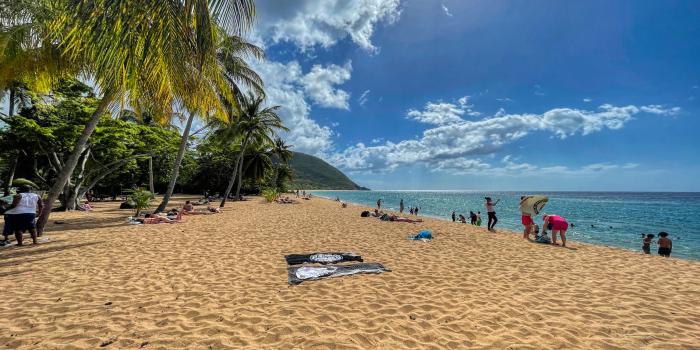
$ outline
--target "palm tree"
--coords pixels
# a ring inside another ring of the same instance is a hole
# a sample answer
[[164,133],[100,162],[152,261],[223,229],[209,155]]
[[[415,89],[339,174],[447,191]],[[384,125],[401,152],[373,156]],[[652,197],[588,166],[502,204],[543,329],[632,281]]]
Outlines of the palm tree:
[[290,149],[290,145],[287,145],[280,137],[276,137],[272,145],[272,152],[278,161],[274,165],[274,177],[272,182],[277,188],[277,182],[279,174],[280,169],[283,165],[287,165],[291,159],[294,153]]
[[233,142],[240,141],[241,145],[241,150],[235,163],[233,171],[221,202],[220,207],[224,206],[235,182],[238,175],[239,185],[239,190],[242,177],[243,160],[247,147],[254,142],[264,142],[273,143],[272,136],[276,130],[289,130],[283,124],[277,113],[279,106],[263,107],[264,98],[260,95],[256,96],[251,91],[247,94],[242,94],[239,99],[240,109],[236,119],[215,132],[215,137],[224,142]]
[[[238,108],[241,92],[240,83],[263,96],[263,81],[256,72],[250,68],[244,58],[251,57],[262,60],[264,54],[263,50],[256,46],[247,42],[239,36],[231,35],[224,35],[222,40],[218,44],[217,59],[224,69],[221,76],[225,83],[224,89],[220,91],[220,98],[229,116]],[[172,171],[169,184],[163,199],[155,211],[162,212],[166,207],[173,193],[179,173],[180,166],[186,150],[195,113],[190,113],[183,131],[179,148]]]
[[[38,76],[38,72],[51,71],[32,58],[35,51],[47,54],[38,57],[52,58],[57,71],[67,67],[91,77],[103,96],[90,121],[86,124],[71,153],[48,192],[44,210],[38,219],[38,230],[42,232],[54,202],[62,192],[86,147],[89,138],[101,117],[109,107],[117,103],[122,105],[145,98],[150,99],[160,110],[160,115],[167,115],[174,104],[179,103],[191,112],[224,115],[225,111],[218,94],[227,85],[221,72],[225,69],[216,58],[218,25],[240,34],[249,28],[255,13],[254,0],[161,1],[137,0],[112,1],[108,0],[65,0],[51,3],[51,7],[38,5],[46,2],[20,0],[17,7],[0,11],[1,34],[0,39],[0,66],[4,67],[6,62],[20,62],[28,57],[30,63],[15,66],[11,69],[0,71],[0,88],[4,88],[4,82],[25,76]],[[16,34],[26,27],[28,22],[38,29],[28,36],[38,42],[33,45],[17,44],[18,40],[5,40],[22,36]]]

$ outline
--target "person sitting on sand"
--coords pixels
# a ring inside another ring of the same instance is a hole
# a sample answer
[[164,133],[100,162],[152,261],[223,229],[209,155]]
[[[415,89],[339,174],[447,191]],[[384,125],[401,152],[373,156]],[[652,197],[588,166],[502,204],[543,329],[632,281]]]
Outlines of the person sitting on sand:
[[654,234],[646,234],[642,233],[643,244],[642,249],[645,254],[650,254],[651,250],[651,246],[654,236]]
[[659,238],[657,242],[659,246],[658,251],[658,255],[666,257],[670,257],[672,249],[672,240],[668,237],[668,233],[664,232],[661,232],[658,234]]
[[188,200],[187,200],[183,206],[183,210],[186,212],[194,212],[194,207],[192,203]]
[[343,202],[341,202],[341,208],[347,208],[347,203]]
[[459,214],[459,221],[464,224],[466,224],[466,218],[461,214]]
[[84,211],[90,211],[94,209],[90,204],[88,200],[84,200],[86,201],[84,203],[80,205],[80,209],[82,209]]
[[552,244],[557,244],[557,233],[559,233],[561,237],[563,247],[567,246],[566,245],[566,232],[568,228],[568,222],[563,217],[555,215],[549,214],[544,214],[543,219],[544,222],[543,227],[543,234],[548,228],[552,233]]

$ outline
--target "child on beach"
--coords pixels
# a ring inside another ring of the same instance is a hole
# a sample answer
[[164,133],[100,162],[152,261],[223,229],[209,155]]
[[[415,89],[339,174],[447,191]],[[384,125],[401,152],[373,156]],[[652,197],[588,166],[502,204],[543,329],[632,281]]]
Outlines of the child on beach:
[[659,238],[657,242],[659,246],[658,251],[658,255],[666,257],[670,257],[672,249],[672,240],[668,238],[668,233],[664,232],[660,232],[659,234]]
[[643,243],[642,249],[645,254],[650,254],[650,252],[652,240],[654,237],[654,235],[652,234],[646,234],[646,235],[642,233]]
[[452,221],[455,222],[456,220],[456,213],[454,210],[451,215]]
[[476,226],[481,226],[482,221],[480,213],[480,211],[478,211],[476,215]]
[[466,223],[466,218],[461,214],[460,213],[459,218],[461,223]]

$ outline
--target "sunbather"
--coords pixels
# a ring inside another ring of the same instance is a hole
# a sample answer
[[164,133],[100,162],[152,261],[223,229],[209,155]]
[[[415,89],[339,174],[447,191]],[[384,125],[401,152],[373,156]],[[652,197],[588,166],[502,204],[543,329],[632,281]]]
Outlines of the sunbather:
[[167,223],[171,224],[175,223],[179,223],[181,219],[182,212],[179,212],[179,215],[174,220],[169,218],[152,214],[146,214],[144,218],[138,218],[134,220],[137,221],[143,224],[152,224]]

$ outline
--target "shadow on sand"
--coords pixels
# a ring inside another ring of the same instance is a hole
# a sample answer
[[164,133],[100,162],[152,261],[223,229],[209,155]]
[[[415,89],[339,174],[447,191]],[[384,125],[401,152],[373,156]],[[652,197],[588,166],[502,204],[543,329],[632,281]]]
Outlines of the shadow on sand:
[[[36,247],[30,242],[26,246],[18,247],[6,248],[0,255],[4,259],[9,259],[33,256],[47,253],[58,252],[73,249],[95,245],[103,243],[103,241],[92,242],[63,245],[56,245],[61,241],[52,241],[40,244]],[[22,263],[35,261],[40,259],[32,259],[34,260],[16,261],[8,263],[8,265],[16,266]],[[50,245],[47,248],[46,245]]]

